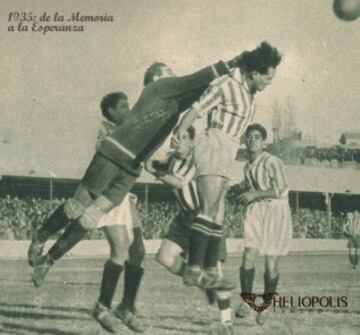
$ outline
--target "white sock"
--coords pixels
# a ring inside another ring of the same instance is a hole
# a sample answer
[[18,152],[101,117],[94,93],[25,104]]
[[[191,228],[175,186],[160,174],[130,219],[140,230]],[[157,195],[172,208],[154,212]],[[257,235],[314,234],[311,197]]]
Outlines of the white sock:
[[220,310],[221,322],[224,323],[230,321],[232,321],[232,312],[231,308],[226,308],[228,309]]

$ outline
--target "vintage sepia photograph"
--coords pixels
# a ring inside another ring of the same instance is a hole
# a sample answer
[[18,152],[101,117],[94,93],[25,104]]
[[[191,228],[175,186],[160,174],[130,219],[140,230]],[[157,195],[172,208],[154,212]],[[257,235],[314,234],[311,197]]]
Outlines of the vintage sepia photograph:
[[0,335],[104,335],[108,334],[189,335],[360,335],[360,0],[0,0],[0,118]]

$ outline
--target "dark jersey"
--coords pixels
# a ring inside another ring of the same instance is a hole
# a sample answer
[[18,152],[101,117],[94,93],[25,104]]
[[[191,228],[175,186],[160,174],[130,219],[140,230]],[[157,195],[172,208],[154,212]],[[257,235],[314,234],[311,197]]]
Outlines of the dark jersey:
[[138,171],[142,162],[147,160],[161,145],[169,135],[177,123],[179,118],[180,113],[189,108],[202,94],[209,85],[216,77],[229,73],[229,69],[222,61],[214,65],[187,76],[161,79],[145,87],[134,107],[129,115],[122,125],[116,127],[112,133],[103,140],[98,152],[119,165],[133,171]]

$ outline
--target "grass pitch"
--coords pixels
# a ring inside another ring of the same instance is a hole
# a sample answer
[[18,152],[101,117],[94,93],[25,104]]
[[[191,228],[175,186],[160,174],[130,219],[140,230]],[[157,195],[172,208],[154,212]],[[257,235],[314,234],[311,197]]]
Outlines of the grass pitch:
[[[107,334],[92,318],[90,314],[99,293],[99,287],[104,259],[65,259],[57,263],[47,276],[45,283],[41,289],[35,289],[30,281],[30,269],[25,261],[0,261],[1,270],[0,275],[1,290],[0,301],[0,334],[33,335],[86,335]],[[278,293],[283,296],[326,296],[330,297],[347,296],[348,305],[346,309],[326,308],[321,312],[307,309],[293,311],[276,309],[271,311],[270,320],[263,326],[259,326],[255,323],[254,316],[236,322],[235,334],[248,335],[266,334],[271,335],[287,335],[291,334],[302,335],[353,335],[360,334],[360,269],[353,270],[349,267],[346,254],[292,255],[283,258],[281,265],[281,275]],[[180,279],[172,275],[159,266],[152,257],[147,257],[144,265],[145,273],[137,304],[140,316],[148,326],[146,334],[155,335],[170,335],[211,334],[214,324],[217,320],[217,309],[206,305],[204,296],[199,289],[183,287]],[[225,269],[226,276],[238,283],[238,270],[240,255],[230,256]],[[263,262],[260,258],[256,278],[255,291],[261,293],[263,285],[262,278]],[[123,284],[122,276],[114,301],[115,304],[121,299]],[[234,294],[233,305],[235,308],[239,301],[238,295]],[[134,334],[124,326],[121,334]]]

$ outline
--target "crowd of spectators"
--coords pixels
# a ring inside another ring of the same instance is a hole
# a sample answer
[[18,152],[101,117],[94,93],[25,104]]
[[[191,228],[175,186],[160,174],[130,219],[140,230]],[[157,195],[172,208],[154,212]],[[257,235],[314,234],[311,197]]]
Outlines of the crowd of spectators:
[[[63,200],[54,200],[52,201],[40,199],[23,199],[6,197],[0,199],[0,239],[10,239],[23,240],[30,239],[34,228],[39,226],[43,221]],[[295,238],[343,238],[343,226],[346,221],[346,214],[341,214],[333,215],[332,220],[332,226],[329,228],[327,217],[325,211],[311,209],[301,208],[296,214],[293,210],[293,229]],[[140,200],[138,207],[143,226],[144,236],[147,239],[157,239],[163,237],[167,230],[168,226],[176,214],[177,209],[174,203],[169,201],[150,202],[147,206]],[[233,202],[229,201],[226,211],[225,222],[225,233],[227,237],[234,238],[241,238],[243,235],[243,228],[242,223],[243,214],[240,208]],[[103,238],[103,232],[96,230],[89,233],[88,238],[93,239]]]
[[[306,147],[295,147],[279,144],[280,145],[270,144],[267,150],[279,157],[287,164],[294,165],[299,165],[314,166],[336,168],[356,168],[360,162],[360,148],[348,148],[340,146],[335,146],[326,148]],[[246,159],[246,151],[243,149],[238,152],[238,160],[242,160]]]

